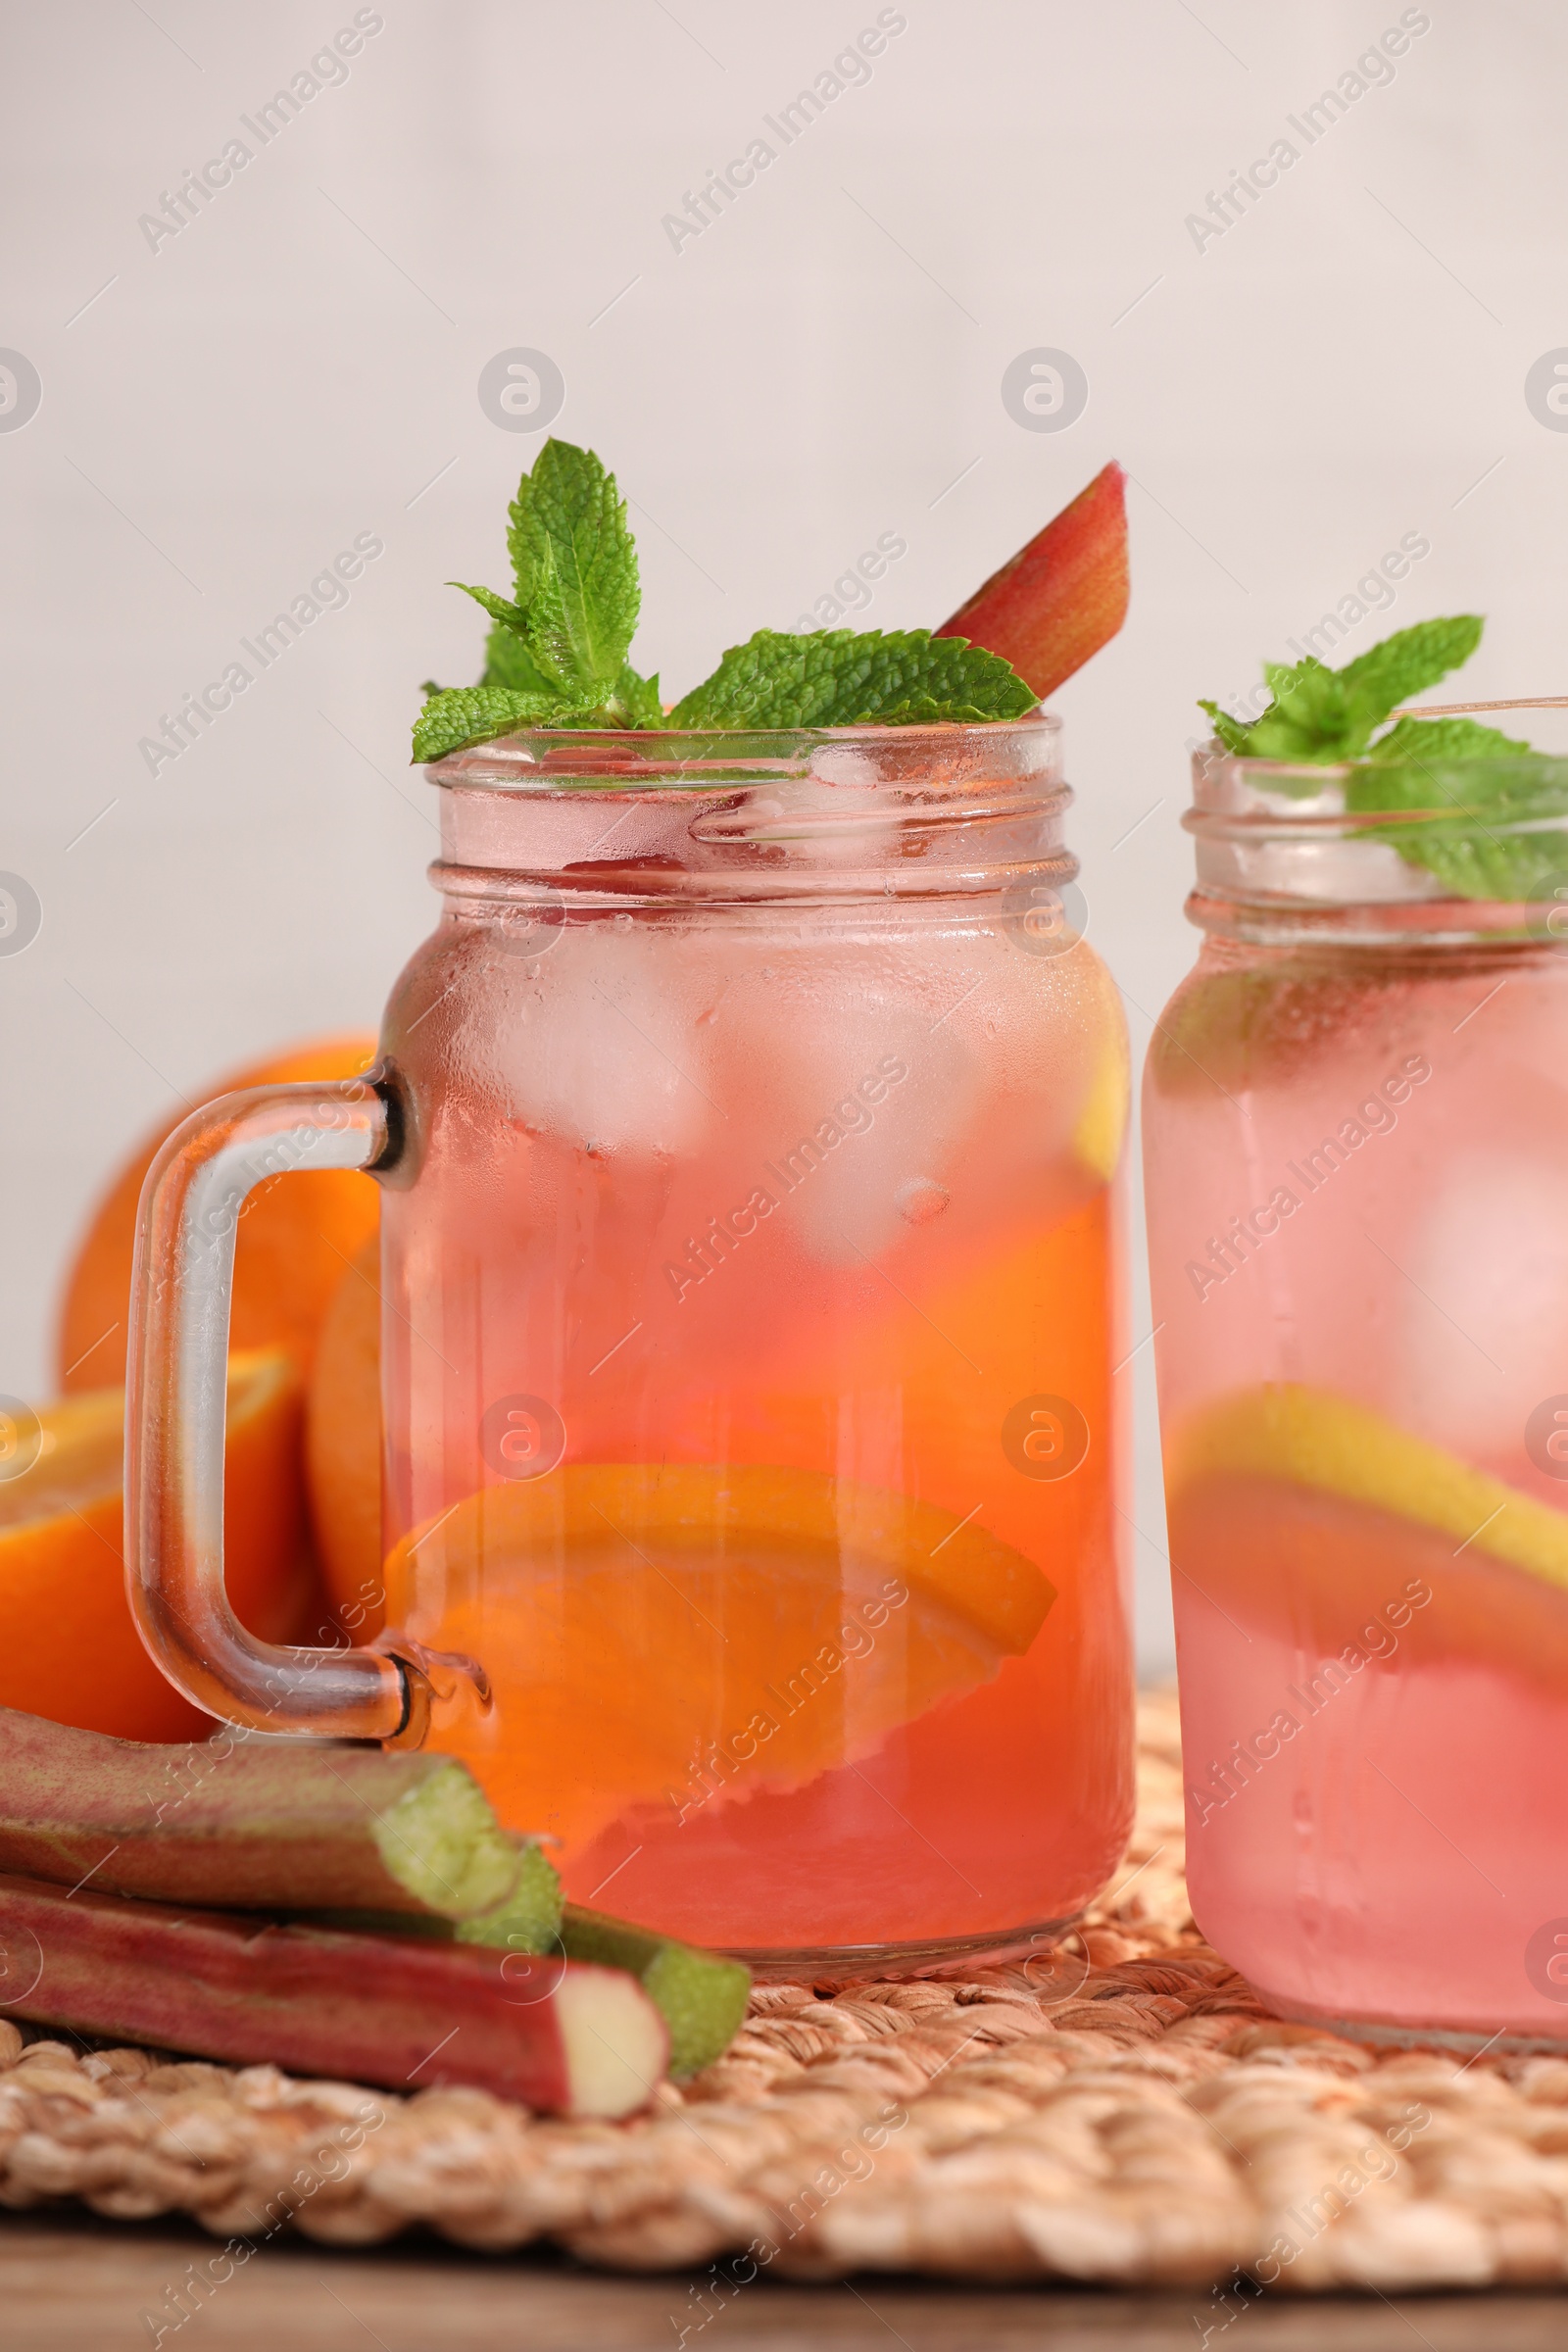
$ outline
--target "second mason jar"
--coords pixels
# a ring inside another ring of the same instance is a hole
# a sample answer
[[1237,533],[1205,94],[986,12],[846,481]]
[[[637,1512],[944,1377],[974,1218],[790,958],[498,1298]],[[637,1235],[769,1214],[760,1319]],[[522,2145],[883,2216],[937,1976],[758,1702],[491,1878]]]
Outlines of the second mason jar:
[[1397,814],[1357,814],[1350,771],[1246,760],[1211,748],[1194,760],[1200,959],[1156,1025],[1146,1073],[1145,1132],[1150,1240],[1187,1781],[1189,1886],[1201,1929],[1277,2009],[1367,2034],[1568,2039],[1568,1894],[1562,1878],[1561,1788],[1568,1769],[1568,763],[1532,757],[1406,779]]

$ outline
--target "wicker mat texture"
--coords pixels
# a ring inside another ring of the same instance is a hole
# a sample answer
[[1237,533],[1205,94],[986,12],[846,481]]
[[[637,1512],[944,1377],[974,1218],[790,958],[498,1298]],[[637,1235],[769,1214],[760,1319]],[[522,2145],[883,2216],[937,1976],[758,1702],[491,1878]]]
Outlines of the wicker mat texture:
[[1181,1765],[1173,1698],[1153,1692],[1141,1707],[1139,1823],[1123,1871],[1078,1935],[1045,1957],[938,1980],[760,1986],[742,2034],[723,2060],[627,2126],[550,2123],[475,2090],[433,2089],[409,2097],[114,2048],[89,2053],[0,2021],[0,2204],[21,2209],[74,2196],[110,2218],[188,2213],[227,2244],[208,2264],[227,2274],[256,2244],[291,2228],[326,2244],[372,2244],[421,2222],[463,2246],[495,2253],[549,2239],[595,2267],[714,2269],[713,2290],[768,2272],[806,2279],[884,2269],[981,2281],[1075,2280],[1154,2285],[1217,2283],[1215,2320],[1260,2290],[1546,2283],[1568,2278],[1568,2056],[1458,2059],[1439,2051],[1379,2054],[1319,2031],[1275,2020],[1192,1927],[1183,1885]]

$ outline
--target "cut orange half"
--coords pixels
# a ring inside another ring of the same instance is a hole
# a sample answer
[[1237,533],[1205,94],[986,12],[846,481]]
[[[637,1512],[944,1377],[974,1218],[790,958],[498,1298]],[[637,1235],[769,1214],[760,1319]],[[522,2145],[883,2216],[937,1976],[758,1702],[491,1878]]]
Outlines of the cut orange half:
[[637,1804],[719,1801],[802,1785],[821,1771],[870,1754],[893,1729],[985,1681],[1033,1642],[1056,1594],[1037,1565],[973,1523],[898,1494],[799,1470],[760,1466],[573,1464],[537,1481],[482,1490],[404,1540],[387,1562],[388,1616],[436,1645],[466,1650],[484,1663],[497,1695],[494,1713],[454,1740],[511,1825],[560,1835],[570,1854]]
[[[126,1600],[122,1555],[122,1390],[82,1394],[44,1407],[12,1434],[0,1466],[0,1703],[58,1721],[140,1740],[199,1739],[209,1720],[169,1685],[142,1645]],[[264,1640],[287,1641],[316,1633],[302,1621],[310,1600],[299,1461],[301,1403],[299,1376],[285,1350],[238,1352],[229,1364],[224,1517],[227,1589],[237,1615]]]

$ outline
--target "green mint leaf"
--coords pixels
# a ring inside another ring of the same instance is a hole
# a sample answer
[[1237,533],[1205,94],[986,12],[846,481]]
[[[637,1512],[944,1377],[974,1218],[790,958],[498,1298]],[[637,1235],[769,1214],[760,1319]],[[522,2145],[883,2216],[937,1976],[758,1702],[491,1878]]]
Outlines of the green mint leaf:
[[438,760],[456,752],[502,737],[517,729],[559,725],[581,710],[557,692],[538,693],[484,685],[437,692],[424,707],[414,726],[413,759],[416,763]]
[[508,542],[515,572],[515,611],[521,613],[528,646],[539,666],[576,699],[589,694],[602,701],[623,666],[636,625],[640,597],[636,553],[615,483],[595,454],[551,438],[522,481],[510,511]]
[[1397,631],[1336,672],[1311,656],[1293,665],[1263,664],[1273,700],[1257,720],[1245,728],[1230,720],[1222,727],[1212,703],[1200,705],[1215,718],[1216,732],[1228,750],[1243,756],[1298,763],[1340,763],[1359,758],[1396,705],[1426,689],[1466,661],[1478,645],[1484,624],[1475,614],[1432,618]]
[[1396,724],[1352,770],[1346,791],[1347,808],[1354,812],[1452,810],[1451,817],[1414,827],[1369,828],[1391,841],[1407,862],[1432,872],[1455,897],[1520,902],[1545,897],[1568,876],[1568,831],[1554,830],[1512,831],[1511,826],[1540,814],[1556,766],[1525,742],[1471,719],[1456,716],[1425,721],[1408,716]]
[[[1524,740],[1511,738],[1496,728],[1466,717],[1448,717],[1426,720],[1409,715],[1401,719],[1373,745],[1367,757],[1369,762],[1405,764],[1411,771],[1441,771],[1452,762],[1528,754],[1533,748]],[[1368,802],[1367,806],[1431,806],[1415,801],[1382,803]],[[1478,779],[1467,772],[1461,780],[1467,792],[1475,790]],[[1351,792],[1365,787],[1360,776],[1352,782]],[[1347,805],[1358,805],[1352,798]]]
[[569,601],[558,567],[554,543],[547,542],[534,575],[535,591],[528,609],[528,649],[543,672],[562,690],[604,688],[618,670],[618,661],[608,672],[584,667],[584,650],[574,632],[574,624],[581,625],[580,597]]
[[527,631],[527,614],[521,606],[513,603],[491,589],[450,579],[445,585],[457,588],[477,603],[499,623],[519,638],[525,638]]
[[727,650],[714,673],[678,703],[668,722],[677,727],[724,726],[781,728],[972,721],[1017,717],[1037,706],[1038,698],[1006,662],[958,638],[935,638],[926,630],[895,632],[834,630],[794,637],[763,628],[743,645]]
[[459,588],[491,614],[494,624],[487,639],[485,667],[479,684],[544,694],[556,692],[555,683],[535,662],[526,645],[526,616],[521,609],[491,590],[451,580],[445,584]]
[[[1335,761],[1350,756],[1348,749],[1358,728],[1342,677],[1311,657],[1293,666],[1264,663],[1264,675],[1274,697],[1269,707],[1246,732],[1245,756],[1299,763]],[[1363,745],[1372,728],[1369,720],[1359,739]]]
[[1215,737],[1227,751],[1239,755],[1245,753],[1249,731],[1247,722],[1238,720],[1214,702],[1200,698],[1199,706],[1209,716]]
[[486,639],[485,666],[478,684],[485,687],[501,687],[527,693],[558,695],[558,689],[536,662],[525,644],[507,623],[497,620]]
[[595,706],[582,705],[554,723],[570,728],[644,730],[667,727],[670,723],[663,714],[657,677],[646,681],[628,664],[623,666],[611,691]]
[[638,729],[662,729],[668,724],[663,712],[658,676],[645,679],[629,664],[624,664],[616,680],[608,708],[619,715],[619,723]]
[[1457,615],[1421,621],[1390,636],[1348,664],[1340,673],[1349,693],[1365,705],[1376,709],[1375,725],[1407,699],[1428,689],[1469,660],[1480,643],[1485,621],[1479,615]]

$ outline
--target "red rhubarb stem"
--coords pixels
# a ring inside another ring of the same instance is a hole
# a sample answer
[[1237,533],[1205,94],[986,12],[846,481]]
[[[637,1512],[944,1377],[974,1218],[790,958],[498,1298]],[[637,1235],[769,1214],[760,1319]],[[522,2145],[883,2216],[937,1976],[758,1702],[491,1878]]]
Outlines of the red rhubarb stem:
[[665,2070],[669,2039],[661,2014],[633,1977],[617,1970],[410,1937],[359,1936],[306,1927],[266,1924],[0,1877],[0,1935],[6,2013],[97,2036],[123,2037],[216,2059],[362,2081],[406,2093],[436,2084],[469,2084],[561,2116],[616,2118],[644,2106]]
[[1129,581],[1123,470],[1112,462],[1060,513],[934,633],[961,637],[1008,661],[1042,700],[1049,695],[1120,630],[1128,609]]
[[490,1910],[509,1896],[519,1876],[519,1856],[466,1766],[436,1754],[387,1754],[372,1746],[281,1745],[229,1736],[187,1745],[135,1743],[0,1708],[0,1869],[73,1884],[89,1876],[95,1889],[211,1905],[292,1910],[358,1910],[463,1918]]

